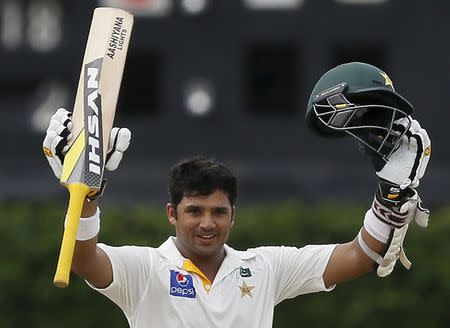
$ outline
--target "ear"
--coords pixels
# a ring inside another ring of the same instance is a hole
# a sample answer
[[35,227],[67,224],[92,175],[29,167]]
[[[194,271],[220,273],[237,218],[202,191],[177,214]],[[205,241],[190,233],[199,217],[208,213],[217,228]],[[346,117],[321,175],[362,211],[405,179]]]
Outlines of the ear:
[[231,221],[231,228],[234,225],[236,212],[236,207],[234,206],[232,206]]
[[170,224],[175,225],[176,221],[176,209],[174,205],[170,203],[167,203],[166,208],[166,213],[168,220]]

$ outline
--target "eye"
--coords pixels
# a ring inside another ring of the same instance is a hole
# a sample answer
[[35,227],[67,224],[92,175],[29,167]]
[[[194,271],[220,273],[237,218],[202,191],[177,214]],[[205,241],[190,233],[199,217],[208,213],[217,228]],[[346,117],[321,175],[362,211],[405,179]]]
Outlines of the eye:
[[226,208],[218,208],[214,209],[214,214],[217,215],[224,215],[228,214],[228,209]]
[[191,214],[194,215],[198,215],[202,212],[201,211],[199,207],[190,207],[186,209],[186,212]]

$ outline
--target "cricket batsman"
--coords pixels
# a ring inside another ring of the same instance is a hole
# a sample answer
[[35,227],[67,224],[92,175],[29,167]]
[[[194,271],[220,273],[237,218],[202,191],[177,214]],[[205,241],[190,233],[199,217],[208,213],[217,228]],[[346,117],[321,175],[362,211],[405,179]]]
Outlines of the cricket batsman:
[[[80,222],[71,270],[85,280],[90,287],[105,295],[121,308],[130,326],[135,328],[154,327],[272,327],[275,306],[284,300],[309,293],[333,290],[336,285],[374,271],[381,277],[389,276],[398,260],[407,268],[411,266],[402,247],[409,227],[416,224],[426,228],[430,212],[423,207],[417,189],[427,167],[431,153],[431,141],[426,131],[412,116],[413,106],[394,89],[393,82],[385,72],[367,63],[352,62],[340,65],[325,73],[313,88],[306,112],[306,123],[317,135],[331,138],[349,136],[356,139],[360,149],[371,161],[378,179],[371,205],[361,219],[361,227],[352,241],[299,247],[287,246],[263,246],[245,250],[237,250],[226,244],[235,220],[239,219],[236,211],[237,179],[228,168],[216,160],[198,156],[182,160],[171,168],[169,176],[169,199],[165,207],[168,223],[174,226],[174,233],[162,245],[145,247],[131,246],[114,247],[99,242],[100,224],[99,197],[86,197]],[[44,143],[47,150],[47,158],[56,176],[60,176],[62,163],[70,141],[70,114],[61,108],[52,118]],[[114,141],[106,167],[112,170],[117,168],[130,139],[129,130],[113,129]]]

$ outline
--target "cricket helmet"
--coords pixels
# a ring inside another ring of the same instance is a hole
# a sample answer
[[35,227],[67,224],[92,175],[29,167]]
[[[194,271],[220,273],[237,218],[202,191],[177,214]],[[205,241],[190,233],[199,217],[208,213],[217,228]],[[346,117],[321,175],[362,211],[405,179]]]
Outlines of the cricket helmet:
[[[350,135],[356,138],[360,146],[366,151],[374,152],[386,161],[392,153],[400,144],[403,136],[411,125],[410,115],[413,111],[413,106],[404,98],[395,91],[392,81],[385,72],[374,66],[360,62],[350,62],[336,67],[325,73],[317,82],[311,94],[308,104],[306,115],[307,125],[316,133],[322,136],[334,137]],[[401,128],[393,121],[405,118],[408,123]]]

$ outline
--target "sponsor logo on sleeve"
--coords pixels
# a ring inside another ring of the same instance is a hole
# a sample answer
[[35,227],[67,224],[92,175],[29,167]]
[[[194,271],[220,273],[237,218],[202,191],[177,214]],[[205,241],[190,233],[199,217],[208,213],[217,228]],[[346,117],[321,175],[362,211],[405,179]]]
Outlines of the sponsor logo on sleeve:
[[174,296],[190,298],[196,298],[196,292],[193,283],[193,277],[190,275],[182,273],[178,271],[170,270],[170,295]]

